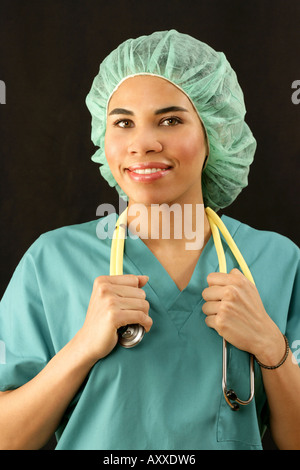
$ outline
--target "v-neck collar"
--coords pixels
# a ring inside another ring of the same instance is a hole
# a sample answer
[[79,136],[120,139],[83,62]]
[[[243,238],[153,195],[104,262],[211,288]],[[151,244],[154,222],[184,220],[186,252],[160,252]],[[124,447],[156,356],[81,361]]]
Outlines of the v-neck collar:
[[[167,271],[148,247],[140,238],[134,240],[129,236],[126,241],[124,254],[129,257],[141,273],[149,276],[149,284],[159,298],[161,302],[167,310],[176,308],[185,311],[190,311],[193,303],[200,300],[199,291],[199,287],[204,286],[205,280],[205,272],[209,272],[210,267],[211,271],[215,270],[218,262],[216,257],[210,256],[214,250],[210,249],[214,246],[211,236],[205,246],[197,262],[191,278],[187,286],[181,292]],[[203,262],[210,265],[202,268]],[[187,297],[189,301],[186,303]]]
[[[190,280],[187,286],[181,292],[171,277],[153,253],[141,239],[133,235],[128,228],[127,237],[125,241],[124,252],[124,274],[126,274],[126,258],[135,266],[137,271],[150,277],[148,283],[161,302],[168,311],[173,309],[190,312],[202,298],[201,292],[207,285],[207,276],[210,272],[214,272],[218,271],[218,260],[212,236],[208,240],[197,262]],[[233,237],[241,223],[222,214],[222,219]],[[109,217],[114,217],[113,221],[118,219],[118,215],[114,213],[105,218],[107,223]],[[225,256],[229,250],[227,244],[223,242]]]

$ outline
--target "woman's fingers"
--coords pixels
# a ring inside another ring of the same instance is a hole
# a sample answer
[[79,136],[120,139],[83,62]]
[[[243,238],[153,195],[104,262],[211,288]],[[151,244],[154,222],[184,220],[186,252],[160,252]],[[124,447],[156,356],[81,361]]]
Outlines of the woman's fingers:
[[220,286],[210,286],[212,287],[205,288],[202,293],[202,296],[205,301],[220,301],[223,299],[224,295],[224,288]]
[[207,302],[202,306],[202,310],[205,315],[216,315],[218,312],[219,306],[219,302],[209,301],[211,302]]
[[135,287],[142,287],[148,282],[149,278],[148,276],[144,275],[139,275],[127,274],[125,275],[99,276],[101,277],[97,278],[100,282],[108,282],[112,284],[123,285],[125,285]]
[[137,324],[137,323],[144,327],[146,332],[148,332],[151,328],[153,322],[150,316],[143,311],[139,310],[129,310],[129,309],[121,312],[120,317],[119,315],[120,323],[118,327],[117,325],[117,329],[128,324]]
[[232,284],[240,284],[245,278],[244,276],[239,269],[235,268],[228,273],[213,272],[208,275],[207,278],[208,285],[211,286],[217,285],[220,286],[226,286]]
[[142,298],[135,298],[121,297],[119,300],[119,304],[121,309],[125,309],[140,310],[144,312],[144,313],[148,313],[149,311],[150,305],[148,301],[146,299]]
[[149,278],[148,276],[124,275],[118,275],[114,276],[101,276],[95,279],[94,283],[94,287],[102,294],[105,290],[113,292],[118,295],[122,297],[145,298],[146,296],[145,292],[141,288],[148,282]]
[[120,297],[127,298],[145,299],[146,295],[145,291],[141,288],[132,287],[128,286],[123,286],[119,285],[117,286],[113,286],[113,292]]

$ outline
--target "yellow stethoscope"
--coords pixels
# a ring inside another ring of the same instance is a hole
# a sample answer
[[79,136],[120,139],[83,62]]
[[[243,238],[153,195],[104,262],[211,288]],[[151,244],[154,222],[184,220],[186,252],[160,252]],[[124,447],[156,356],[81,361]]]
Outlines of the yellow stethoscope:
[[[221,232],[242,271],[246,278],[254,284],[254,281],[250,271],[243,257],[222,220],[211,208],[207,207],[205,210],[208,218],[217,254],[219,265],[219,271],[223,273],[227,272],[225,255],[219,231]],[[111,248],[110,267],[110,275],[123,275],[123,262],[124,246],[127,223],[127,207],[118,218],[112,240]],[[235,411],[239,409],[239,405],[246,405],[250,403],[254,396],[254,359],[252,354],[250,354],[250,395],[247,401],[239,399],[233,389],[227,389],[227,342],[223,337],[223,369],[222,388],[225,400],[231,409]],[[145,334],[142,325],[135,325],[126,325],[118,330],[119,336],[119,343],[126,348],[131,348],[140,342]]]

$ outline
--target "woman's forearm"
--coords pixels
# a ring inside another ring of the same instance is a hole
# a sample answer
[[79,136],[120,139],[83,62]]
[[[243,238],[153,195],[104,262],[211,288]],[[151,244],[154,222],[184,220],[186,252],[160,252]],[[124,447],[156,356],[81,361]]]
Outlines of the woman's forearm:
[[84,353],[84,344],[76,334],[73,339],[56,355],[38,375],[26,384],[15,390],[0,394],[0,449],[39,449],[46,443],[57,428],[66,409],[93,365],[93,361],[86,357]]
[[270,370],[262,368],[263,380],[270,410],[270,424],[272,436],[276,444],[280,450],[300,450],[300,370],[298,365],[293,360],[293,355],[289,351],[289,356],[283,365],[276,369]]

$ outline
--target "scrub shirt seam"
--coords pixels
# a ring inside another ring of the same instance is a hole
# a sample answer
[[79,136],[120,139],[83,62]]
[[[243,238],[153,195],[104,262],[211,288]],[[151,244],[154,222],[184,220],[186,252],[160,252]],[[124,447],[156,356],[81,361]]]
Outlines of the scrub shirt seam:
[[50,340],[53,353],[52,351],[51,353],[49,346],[49,342],[47,345],[47,349],[49,357],[49,361],[55,354],[55,350],[50,331],[48,320],[45,309],[45,306],[39,281],[38,273],[36,267],[35,261],[33,255],[28,250],[28,255],[31,259],[33,265],[33,269],[34,269],[37,287],[38,294],[42,304],[42,313],[46,322],[47,326],[47,332],[48,340]]
[[236,227],[233,227],[233,231],[229,230],[227,226],[226,224],[226,226],[232,237],[233,238],[241,227],[242,225],[243,224],[239,221],[223,214],[223,216],[221,218],[224,216],[224,217],[234,221],[236,223]]
[[[180,328],[178,329],[178,333],[180,333],[183,328],[191,317],[200,306],[200,304],[204,303],[204,298],[203,300],[202,294],[200,299],[194,307],[189,313],[190,313],[184,321]],[[199,314],[203,313],[201,308]]]

